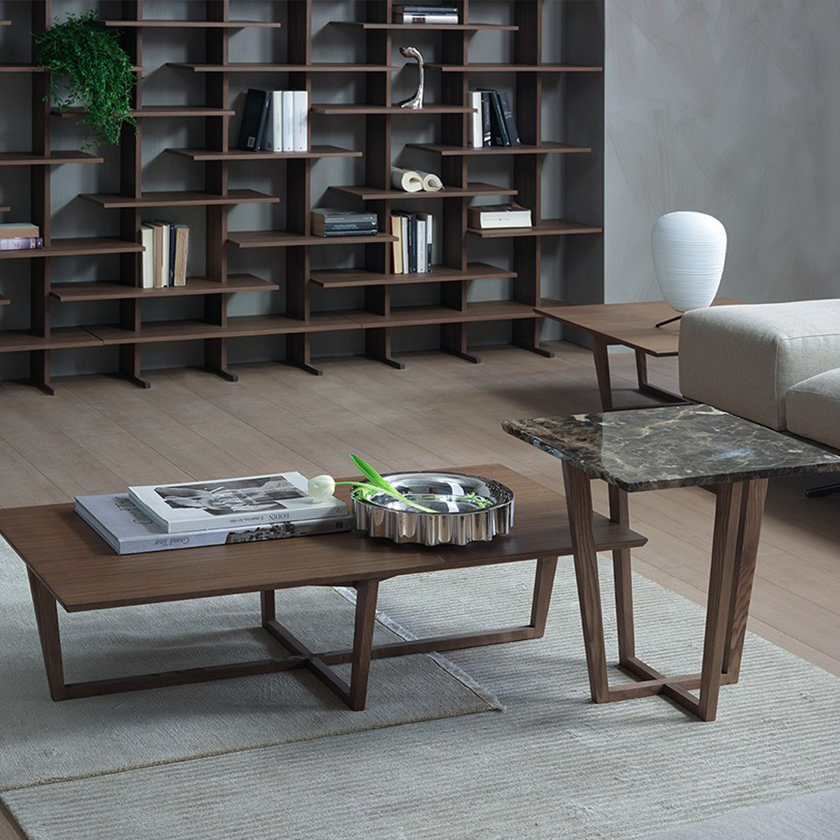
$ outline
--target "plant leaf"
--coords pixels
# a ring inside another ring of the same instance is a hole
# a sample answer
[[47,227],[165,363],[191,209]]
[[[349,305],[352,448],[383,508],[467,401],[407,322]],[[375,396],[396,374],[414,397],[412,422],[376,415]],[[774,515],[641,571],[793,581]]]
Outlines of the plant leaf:
[[350,454],[351,459],[367,479],[373,484],[386,490],[394,492],[394,489],[377,471],[358,456],[354,454]]

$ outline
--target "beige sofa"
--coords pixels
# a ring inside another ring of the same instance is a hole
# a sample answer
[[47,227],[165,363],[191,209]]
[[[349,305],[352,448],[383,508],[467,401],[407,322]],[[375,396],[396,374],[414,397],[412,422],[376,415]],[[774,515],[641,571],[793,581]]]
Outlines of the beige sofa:
[[687,398],[706,403],[778,430],[785,431],[840,449],[840,300],[826,300],[788,303],[726,306],[690,311],[683,316],[680,331],[680,389]]

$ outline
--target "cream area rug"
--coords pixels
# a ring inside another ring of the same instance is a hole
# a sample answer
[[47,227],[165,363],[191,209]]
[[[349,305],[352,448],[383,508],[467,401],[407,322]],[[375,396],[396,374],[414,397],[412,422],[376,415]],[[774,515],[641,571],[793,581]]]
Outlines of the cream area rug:
[[[840,785],[840,681],[755,636],[748,637],[741,684],[722,688],[719,718],[714,724],[699,723],[659,697],[595,707],[589,699],[571,562],[560,562],[547,634],[544,639],[449,653],[451,659],[505,703],[506,713],[469,715],[341,735],[12,791],[1,797],[32,840],[110,840],[130,834],[149,840],[252,840],[261,836],[289,840],[437,840],[441,838],[495,840],[571,840],[644,838],[741,807]],[[527,615],[533,571],[531,563],[389,580],[381,586],[381,609],[418,635],[501,626]],[[680,674],[696,669],[699,663],[704,610],[646,579],[635,577],[639,653],[658,668]],[[382,661],[373,664],[372,678],[379,691],[399,692],[399,677]],[[611,617],[609,565],[604,563],[605,616]],[[292,709],[267,711],[263,702],[260,711],[278,721]],[[136,731],[161,722],[140,717]],[[322,708],[316,713],[329,718],[342,712]]]
[[[499,708],[498,702],[443,657],[419,655],[382,662],[371,680],[368,711],[354,713],[310,674],[299,671],[54,703],[49,697],[24,565],[7,543],[0,546],[0,790],[266,746]],[[68,682],[259,659],[284,652],[261,628],[257,594],[68,615],[59,610]],[[347,598],[331,588],[306,588],[277,594],[277,616],[317,650],[351,647],[354,610]],[[401,637],[380,622],[375,631],[376,641],[389,642]],[[349,679],[349,665],[337,669]]]

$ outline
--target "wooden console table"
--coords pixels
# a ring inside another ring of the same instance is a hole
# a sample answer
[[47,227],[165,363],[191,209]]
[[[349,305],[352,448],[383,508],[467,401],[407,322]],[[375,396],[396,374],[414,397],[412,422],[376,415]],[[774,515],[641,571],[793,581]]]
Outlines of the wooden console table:
[[[534,308],[538,314],[588,333],[591,342],[603,411],[610,411],[614,408],[612,396],[608,351],[609,345],[622,345],[634,350],[639,393],[656,398],[666,403],[683,402],[682,397],[650,384],[648,380],[647,356],[659,358],[679,355],[679,320],[657,328],[656,324],[675,317],[675,311],[663,301],[575,306],[551,306]],[[713,302],[713,306],[737,304],[741,301],[719,297]]]
[[[371,659],[464,648],[538,638],[544,633],[558,556],[571,554],[572,541],[561,496],[505,467],[495,464],[453,468],[457,471],[495,478],[512,488],[516,496],[516,519],[511,533],[488,543],[476,543],[463,547],[399,545],[350,533],[119,556],[75,513],[72,503],[0,511],[0,530],[27,564],[49,689],[54,701],[283,671],[304,666],[354,710],[364,710]],[[78,683],[65,682],[57,605],[69,613],[243,593],[260,593],[262,627],[291,653],[288,657]],[[379,583],[395,576],[538,559],[530,619],[526,624],[500,630],[473,632],[372,646]],[[353,649],[315,653],[275,619],[275,589],[314,586],[352,585],[358,591]],[[647,541],[621,523],[597,515],[593,523],[595,544],[599,550],[628,550]],[[353,663],[349,685],[330,666]],[[349,495],[348,487],[340,487],[338,495]]]

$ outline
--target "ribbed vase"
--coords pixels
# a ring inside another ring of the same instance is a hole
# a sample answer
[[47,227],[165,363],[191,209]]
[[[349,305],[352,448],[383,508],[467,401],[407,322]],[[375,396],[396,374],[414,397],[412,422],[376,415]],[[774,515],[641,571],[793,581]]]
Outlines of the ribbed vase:
[[727,235],[723,224],[713,216],[693,211],[677,211],[662,216],[656,221],[651,234],[653,261],[658,282],[665,301],[675,310],[681,312],[709,306],[715,298],[723,274],[727,244]]

